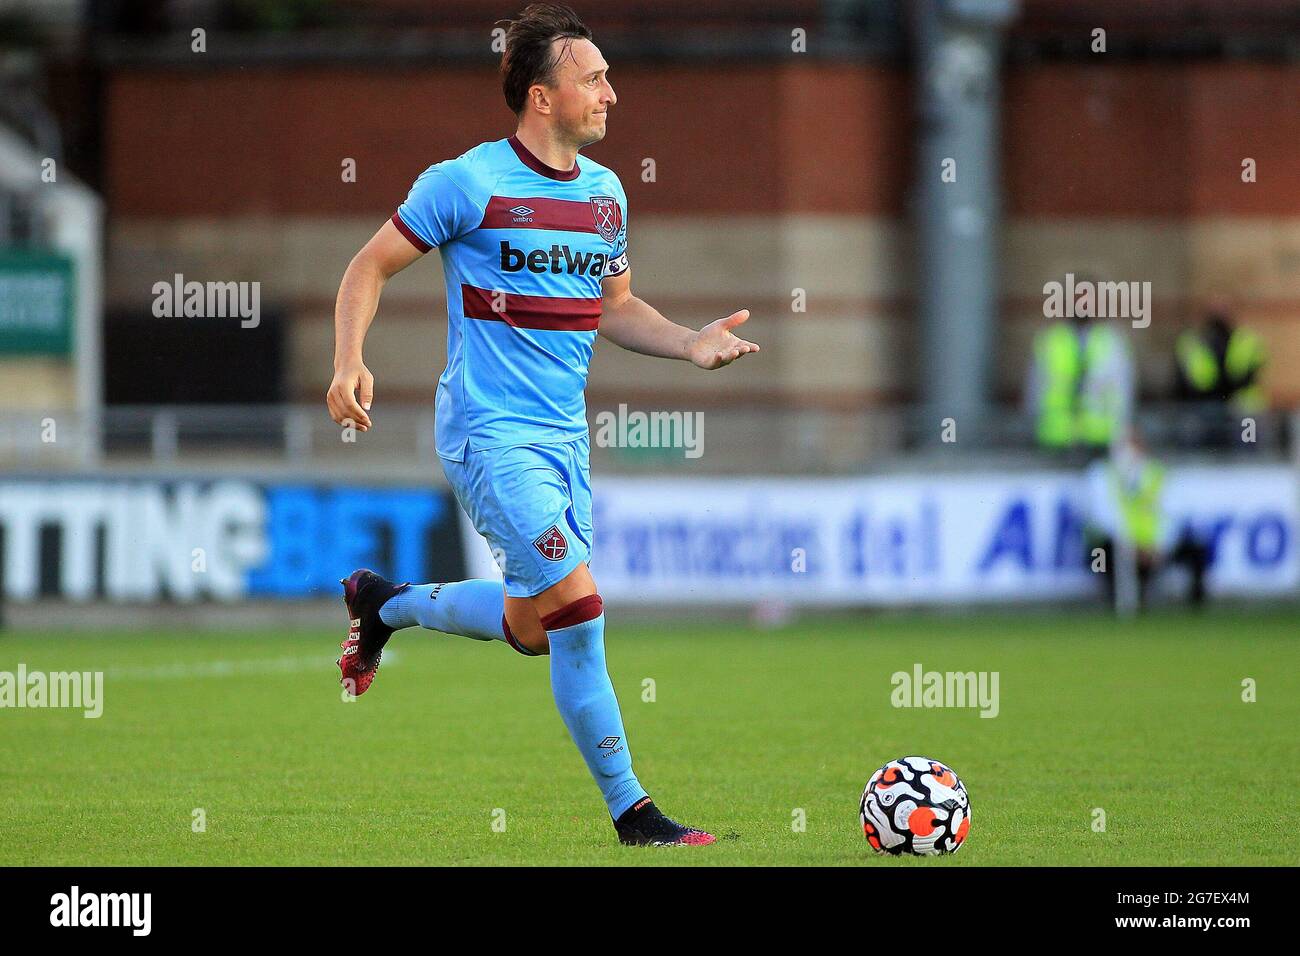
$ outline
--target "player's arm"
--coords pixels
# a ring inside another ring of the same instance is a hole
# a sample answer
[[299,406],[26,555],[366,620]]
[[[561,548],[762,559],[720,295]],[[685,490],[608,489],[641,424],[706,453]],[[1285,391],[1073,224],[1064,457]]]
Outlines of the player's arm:
[[376,312],[383,286],[389,278],[409,265],[424,254],[390,222],[386,222],[352,260],[344,274],[336,300],[334,374],[326,399],[331,417],[336,423],[344,424],[350,419],[360,431],[368,431],[371,424],[368,413],[373,397],[373,376],[363,363],[362,350],[365,337]]
[[760,351],[759,346],[737,337],[731,330],[748,320],[749,310],[741,310],[710,323],[698,331],[673,323],[647,303],[632,294],[630,268],[602,280],[603,303],[599,334],[625,349],[649,356],[688,360],[703,369],[716,369],[731,363],[744,354]]

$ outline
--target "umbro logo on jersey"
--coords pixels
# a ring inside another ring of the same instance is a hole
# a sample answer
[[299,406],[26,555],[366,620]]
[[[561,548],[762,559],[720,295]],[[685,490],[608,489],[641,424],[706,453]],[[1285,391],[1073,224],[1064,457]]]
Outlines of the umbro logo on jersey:
[[530,218],[535,210],[525,205],[521,204],[513,207],[507,210],[515,215],[514,223],[529,223],[534,221]]
[[603,276],[608,257],[605,253],[576,252],[567,245],[554,244],[548,249],[535,249],[527,251],[512,247],[508,241],[502,240],[500,244],[500,266],[502,271],[510,273],[525,270],[537,274],[551,273],[555,274],[586,275],[597,277]]

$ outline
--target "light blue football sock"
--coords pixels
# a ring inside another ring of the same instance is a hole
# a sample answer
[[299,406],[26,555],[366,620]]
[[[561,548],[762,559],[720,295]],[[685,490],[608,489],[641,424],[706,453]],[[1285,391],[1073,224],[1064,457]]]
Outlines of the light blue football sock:
[[549,629],[551,682],[555,702],[572,737],[602,793],[611,815],[615,820],[647,794],[635,776],[617,699],[607,671],[604,648],[604,617],[602,613],[593,619],[559,629]]
[[505,640],[502,623],[504,612],[504,594],[501,582],[484,579],[475,579],[460,582],[428,584],[409,587],[388,600],[380,609],[380,617],[386,625],[395,629],[417,626],[483,641]]

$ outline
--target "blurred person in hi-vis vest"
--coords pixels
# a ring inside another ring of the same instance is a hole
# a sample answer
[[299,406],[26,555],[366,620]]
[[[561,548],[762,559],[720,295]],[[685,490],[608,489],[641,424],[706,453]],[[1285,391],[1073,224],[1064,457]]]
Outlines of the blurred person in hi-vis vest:
[[1103,575],[1106,596],[1114,604],[1117,585],[1119,550],[1124,549],[1132,553],[1137,586],[1137,606],[1145,605],[1151,581],[1165,566],[1183,566],[1190,575],[1188,601],[1198,607],[1205,598],[1205,576],[1209,562],[1209,549],[1189,527],[1177,533],[1165,504],[1166,467],[1152,456],[1138,430],[1130,429],[1113,445],[1109,456],[1094,461],[1088,469],[1088,513],[1085,532],[1090,569]]
[[1196,444],[1235,445],[1240,416],[1255,415],[1267,409],[1267,400],[1261,381],[1267,357],[1265,344],[1259,334],[1236,325],[1224,303],[1215,302],[1210,307],[1201,326],[1181,332],[1175,344],[1176,398],[1194,408],[1194,439]]
[[1046,450],[1061,451],[1077,448],[1103,450],[1126,429],[1133,405],[1134,381],[1133,363],[1127,341],[1116,324],[1083,314],[1055,321],[1036,336],[1025,399],[1026,409],[1033,416],[1037,446]]

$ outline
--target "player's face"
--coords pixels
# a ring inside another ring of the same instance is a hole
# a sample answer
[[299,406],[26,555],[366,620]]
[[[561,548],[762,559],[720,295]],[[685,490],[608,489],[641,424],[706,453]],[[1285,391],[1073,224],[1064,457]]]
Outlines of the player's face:
[[618,100],[607,78],[608,65],[595,45],[584,39],[555,41],[560,58],[553,83],[547,90],[552,106],[552,114],[556,127],[579,148],[600,141],[605,136],[608,111]]

